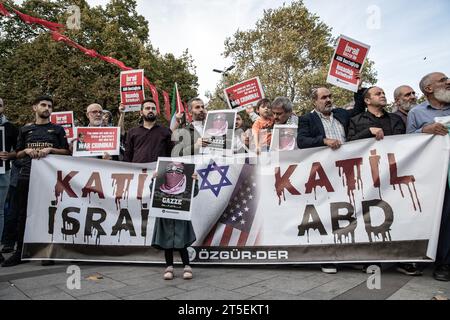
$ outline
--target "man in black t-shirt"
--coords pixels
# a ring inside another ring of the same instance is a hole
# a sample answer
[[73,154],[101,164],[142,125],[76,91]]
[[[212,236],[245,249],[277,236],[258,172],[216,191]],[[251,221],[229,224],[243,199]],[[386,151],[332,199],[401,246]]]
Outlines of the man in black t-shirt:
[[20,128],[17,149],[17,158],[22,160],[23,165],[20,170],[17,188],[17,198],[16,203],[18,211],[18,243],[16,252],[7,260],[2,265],[2,267],[8,267],[17,265],[21,263],[22,250],[27,212],[27,206],[32,159],[39,159],[47,157],[49,154],[64,155],[70,155],[69,147],[67,141],[65,131],[61,126],[50,123],[50,117],[53,106],[53,99],[47,96],[43,96],[36,99],[33,103],[33,110],[35,113],[35,124]]

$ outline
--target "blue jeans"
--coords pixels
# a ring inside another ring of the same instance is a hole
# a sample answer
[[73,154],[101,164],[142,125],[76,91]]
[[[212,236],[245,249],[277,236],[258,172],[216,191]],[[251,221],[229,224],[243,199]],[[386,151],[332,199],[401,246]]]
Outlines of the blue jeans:
[[4,226],[4,211],[5,203],[7,196],[9,188],[10,180],[10,171],[8,171],[4,174],[0,174],[0,241],[2,238]]

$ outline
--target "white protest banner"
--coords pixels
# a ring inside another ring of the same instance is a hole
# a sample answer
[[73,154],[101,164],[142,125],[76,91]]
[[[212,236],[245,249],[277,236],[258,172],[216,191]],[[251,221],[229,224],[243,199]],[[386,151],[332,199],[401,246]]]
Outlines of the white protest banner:
[[140,111],[142,102],[145,100],[144,79],[144,70],[141,69],[139,70],[122,71],[120,75],[120,88],[121,102],[125,107],[125,112],[129,112]]
[[358,79],[356,79],[356,73],[361,71],[370,48],[370,46],[342,35],[338,39],[337,46],[332,58],[329,71],[328,73],[327,82],[339,87],[355,92],[358,92]]
[[[5,152],[6,151],[5,140],[5,128],[4,126],[0,126],[0,150],[1,152]],[[0,161],[0,174],[5,174],[6,172],[6,165],[5,161],[1,160]]]
[[150,216],[178,220],[191,220],[191,214],[192,200],[194,192],[193,175],[195,171],[195,164],[184,161],[176,160],[175,161],[170,158],[159,158],[157,168],[157,176],[154,181],[152,193]]
[[[236,163],[244,158],[210,158],[203,162],[200,157],[193,157],[199,178],[199,193],[192,205],[192,222],[197,240],[189,250],[193,263],[255,264],[320,263],[411,262],[431,262],[435,259],[447,176],[450,141],[449,137],[415,134],[387,137],[381,141],[370,139],[347,143],[336,151],[324,148],[271,153],[266,164]],[[154,221],[149,215],[151,179],[155,165],[131,164],[97,160],[51,156],[40,160],[33,160],[31,175],[27,223],[23,259],[59,259],[66,260],[156,262],[164,261],[162,254],[150,247]],[[180,163],[187,158],[179,158]]]
[[201,152],[206,153],[212,152],[221,153],[225,155],[232,155],[234,151],[233,146],[235,132],[236,116],[236,111],[232,110],[216,110],[208,112],[202,137],[203,138],[208,140],[209,144],[207,148],[201,150]]
[[74,138],[74,120],[73,111],[66,111],[62,112],[54,112],[51,114],[50,121],[51,123],[61,125],[65,130],[67,139],[70,140]]
[[272,131],[272,135],[270,147],[270,151],[290,151],[298,149],[297,142],[298,127],[294,125],[275,125]]
[[76,127],[74,132],[76,139],[73,145],[73,157],[82,157],[103,156],[105,152],[112,156],[120,154],[120,127]]
[[[66,260],[129,262],[163,262],[164,254],[151,247],[155,218],[150,217],[151,192],[152,177],[157,164],[136,164],[85,158],[76,158],[65,156],[50,156],[32,163],[25,243],[23,255],[26,259],[43,260],[47,259]],[[202,178],[199,182],[200,193],[192,204],[192,223],[199,243],[201,241],[226,207],[240,173],[242,165],[228,165],[220,159],[213,160],[205,159],[206,163],[202,164],[203,156],[196,159],[198,176]],[[220,180],[216,181],[217,176],[222,176]]]
[[436,117],[435,120],[436,123],[440,123],[446,126],[450,126],[450,116],[445,116],[447,117]]
[[[437,117],[434,119],[436,123],[440,123],[447,127],[449,130],[449,136],[450,134],[450,116],[447,116],[443,117]],[[449,164],[448,180],[449,188],[450,186],[450,166]]]
[[225,97],[230,108],[238,112],[243,110],[247,107],[256,106],[257,102],[265,97],[263,89],[259,77],[255,77],[232,86],[225,89],[224,90]]

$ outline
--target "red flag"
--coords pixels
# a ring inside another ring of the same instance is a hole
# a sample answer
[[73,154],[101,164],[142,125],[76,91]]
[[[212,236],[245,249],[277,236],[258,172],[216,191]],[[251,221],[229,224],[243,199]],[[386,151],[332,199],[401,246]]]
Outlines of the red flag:
[[185,112],[187,119],[188,122],[192,123],[192,118],[190,113],[189,112],[188,108],[187,103],[183,102],[183,104]]
[[149,85],[152,95],[153,99],[155,102],[157,110],[157,114],[159,115],[160,113],[159,98],[157,90],[155,86],[151,84]]
[[171,107],[169,95],[170,94],[165,91],[162,91],[164,100],[165,114],[165,116],[168,121],[171,121]]
[[11,15],[8,11],[1,2],[0,5],[0,14],[5,15],[3,16],[9,17]]
[[57,31],[60,29],[64,29],[64,25],[52,22],[42,19],[33,17],[25,14],[15,9],[13,9],[16,14],[18,15],[21,20],[28,24],[38,24],[43,26],[53,31]]
[[133,69],[126,66],[125,65],[124,63],[118,60],[111,57],[101,56],[100,54],[99,58],[109,63],[113,64],[117,66],[122,70],[126,71],[133,70]]
[[99,54],[94,50],[85,48],[69,38],[55,31],[51,32],[53,40],[60,42],[64,42],[73,47],[74,47],[78,49],[87,55],[91,57],[99,57]]
[[150,89],[151,84],[147,77],[144,76],[144,86]]
[[181,101],[181,97],[179,93],[177,83],[175,83],[176,89],[176,107],[177,113],[181,112],[181,113],[185,112],[182,100]]

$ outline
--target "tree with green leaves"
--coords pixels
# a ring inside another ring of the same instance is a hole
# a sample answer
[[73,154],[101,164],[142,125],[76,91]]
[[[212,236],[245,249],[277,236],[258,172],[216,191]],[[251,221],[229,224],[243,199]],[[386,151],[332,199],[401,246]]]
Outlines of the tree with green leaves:
[[[50,94],[56,101],[55,111],[73,110],[80,123],[86,123],[85,110],[88,104],[96,102],[101,104],[106,109],[116,114],[120,100],[119,89],[120,69],[116,66],[86,55],[80,51],[63,43],[53,41],[47,29],[37,26],[29,26],[16,17],[9,17],[0,16],[0,96],[6,101],[8,109],[7,113],[11,120],[21,124],[32,120],[30,103],[37,95]],[[9,9],[13,7],[26,14],[59,23],[65,24],[70,14],[67,9],[72,5],[77,5],[81,12],[81,30],[64,29],[64,34],[84,47],[95,50],[101,55],[115,58],[131,68],[144,69],[147,77],[160,91],[160,104],[163,109],[162,89],[170,93],[174,83],[178,82],[181,95],[185,101],[197,95],[198,80],[192,58],[187,50],[181,57],[176,57],[172,54],[163,55],[150,44],[149,37],[149,23],[136,11],[137,5],[136,0],[112,0],[104,7],[90,7],[85,0],[61,0],[51,1],[27,0],[20,6],[14,5],[13,1],[4,1]],[[127,126],[135,126],[138,114],[127,117],[132,120]],[[148,89],[145,96],[152,96]]]
[[[318,16],[309,12],[302,1],[295,1],[290,4],[264,11],[263,17],[257,21],[256,25],[253,29],[245,31],[238,30],[233,36],[226,39],[224,56],[232,59],[236,68],[228,75],[228,82],[236,83],[252,77],[259,76],[263,84],[267,96],[273,99],[277,96],[285,96],[291,99],[296,107],[296,112],[300,114],[310,111],[313,107],[309,98],[311,88],[325,84],[331,58],[334,51],[333,45],[335,41],[331,34],[331,29],[324,23],[320,21]],[[353,96],[351,92],[339,88],[332,87],[336,105],[343,106],[352,100]],[[362,73],[364,81],[368,84],[376,83],[376,74],[373,70],[374,63],[368,60]],[[223,107],[223,103],[217,97],[212,104],[214,108]],[[216,94],[210,97],[218,96],[224,84],[220,84]]]

